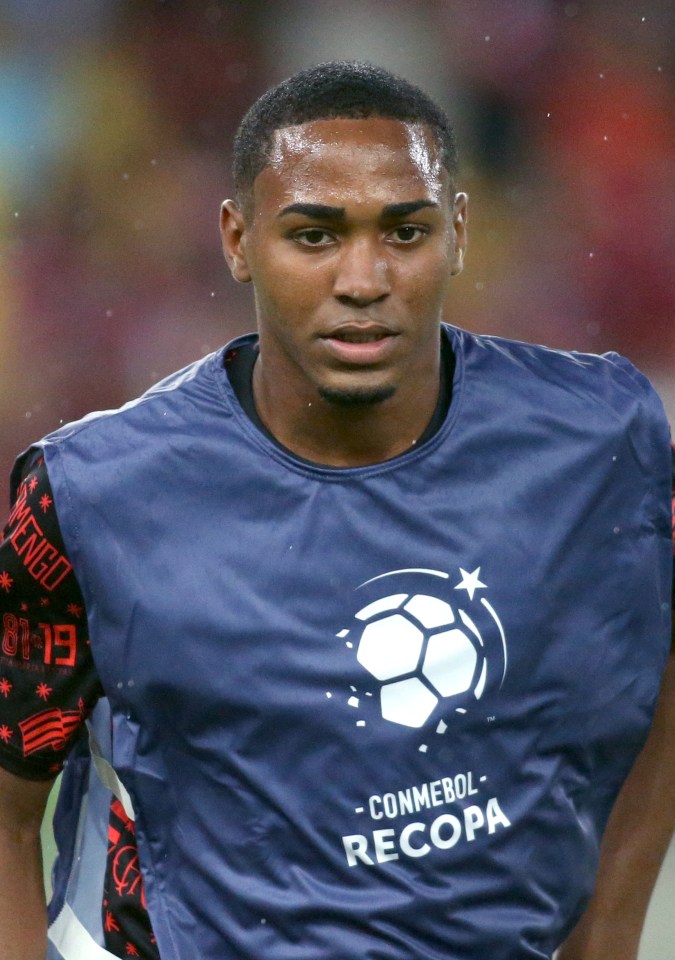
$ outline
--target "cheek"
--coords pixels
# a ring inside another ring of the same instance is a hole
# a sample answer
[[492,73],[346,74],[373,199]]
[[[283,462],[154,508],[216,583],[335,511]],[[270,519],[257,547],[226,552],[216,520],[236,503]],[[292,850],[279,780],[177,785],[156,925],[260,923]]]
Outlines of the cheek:
[[451,277],[451,264],[448,257],[442,253],[432,258],[427,259],[423,264],[418,264],[416,269],[411,270],[407,277],[405,298],[408,303],[424,310],[424,308],[434,309],[445,300]]
[[252,269],[252,280],[261,304],[274,305],[275,312],[289,317],[305,316],[317,309],[330,293],[330,277],[325,265],[309,263],[305,260],[298,262],[298,257],[286,256],[270,256],[263,265],[255,264]]
[[286,334],[290,334],[302,324],[303,318],[307,316],[311,308],[312,284],[284,269],[282,265],[276,263],[274,267],[268,267],[263,271],[252,270],[252,276],[259,319],[262,323],[274,326],[282,337]]

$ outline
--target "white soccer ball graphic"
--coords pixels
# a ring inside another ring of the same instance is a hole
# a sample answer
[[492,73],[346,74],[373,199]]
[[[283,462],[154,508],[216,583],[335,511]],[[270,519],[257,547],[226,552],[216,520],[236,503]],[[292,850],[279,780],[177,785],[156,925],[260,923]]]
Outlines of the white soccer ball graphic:
[[380,697],[382,715],[386,720],[418,729],[426,722],[442,698],[454,697],[472,691],[477,700],[485,687],[487,665],[483,650],[483,641],[476,626],[464,611],[458,610],[459,622],[451,606],[445,601],[433,596],[421,594],[396,594],[374,601],[356,613],[356,618],[365,623],[358,643],[357,660],[373,677],[382,682]]

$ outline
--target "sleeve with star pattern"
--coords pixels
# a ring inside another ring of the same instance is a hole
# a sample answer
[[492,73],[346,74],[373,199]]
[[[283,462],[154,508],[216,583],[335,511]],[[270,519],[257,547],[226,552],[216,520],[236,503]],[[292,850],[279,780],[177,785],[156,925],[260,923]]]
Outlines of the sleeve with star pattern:
[[0,765],[13,774],[32,780],[47,780],[57,776],[71,747],[81,732],[85,719],[102,693],[89,647],[86,616],[81,592],[64,547],[43,455],[37,449],[26,459],[0,544]]

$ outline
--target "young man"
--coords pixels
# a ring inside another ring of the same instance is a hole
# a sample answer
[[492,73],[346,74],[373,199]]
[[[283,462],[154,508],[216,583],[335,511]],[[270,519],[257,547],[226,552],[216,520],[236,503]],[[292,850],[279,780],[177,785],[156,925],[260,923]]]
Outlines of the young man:
[[[466,195],[456,192],[456,150],[446,118],[424,94],[382,70],[365,65],[330,64],[305,71],[266,94],[243,119],[235,149],[236,201],[224,202],[222,244],[235,280],[254,283],[258,330],[166,380],[119,411],[93,415],[46,438],[17,462],[14,502],[0,556],[4,631],[0,707],[1,941],[12,960],[43,957],[46,937],[37,832],[49,786],[68,753],[56,829],[61,852],[50,914],[50,957],[77,960],[131,955],[176,960],[452,957],[501,960],[550,957],[574,926],[593,887],[600,837],[616,795],[647,734],[668,647],[671,584],[670,453],[662,407],[644,378],[623,358],[567,354],[471,334],[440,323],[451,278],[461,270],[466,240]],[[652,741],[649,777],[660,776],[663,736]],[[664,847],[664,830],[646,837],[652,853]]]

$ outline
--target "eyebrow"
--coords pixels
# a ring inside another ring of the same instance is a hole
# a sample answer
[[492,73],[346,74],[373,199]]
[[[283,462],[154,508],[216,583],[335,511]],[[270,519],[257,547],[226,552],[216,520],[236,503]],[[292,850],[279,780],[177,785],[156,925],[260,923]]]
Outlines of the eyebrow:
[[[291,204],[280,211],[278,218],[288,215],[297,214],[318,220],[346,220],[346,211],[344,207],[340,207],[321,204],[299,202]],[[438,208],[438,203],[425,199],[386,205],[382,210],[381,219],[399,219],[424,208]]]
[[299,214],[310,218],[319,220],[332,219],[344,220],[346,215],[345,208],[320,204],[306,203],[299,202],[291,204],[280,211],[277,217],[281,217],[292,214]]
[[383,208],[382,215],[383,219],[394,219],[407,216],[421,209],[428,208],[438,208],[438,203],[426,199],[422,199],[417,201],[413,201],[387,205]]

